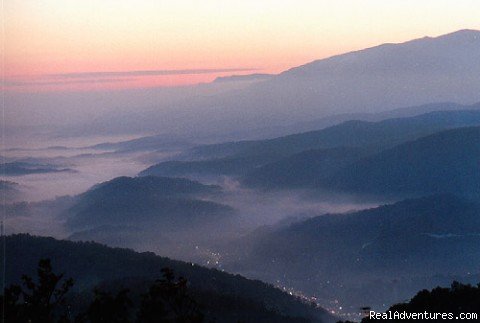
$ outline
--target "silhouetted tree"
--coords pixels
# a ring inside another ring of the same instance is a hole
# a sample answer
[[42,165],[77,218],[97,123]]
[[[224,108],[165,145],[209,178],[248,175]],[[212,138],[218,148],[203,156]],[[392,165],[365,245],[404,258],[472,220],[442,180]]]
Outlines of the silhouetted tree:
[[21,308],[18,304],[22,291],[20,286],[16,285],[12,285],[4,290],[4,295],[0,295],[0,302],[2,318],[5,318],[5,320],[11,320],[13,321],[18,320],[18,321],[23,317]]
[[[163,278],[156,281],[151,285],[147,293],[142,295],[136,319],[133,314],[133,303],[128,295],[129,291],[124,289],[115,294],[109,293],[95,288],[93,300],[84,313],[77,315],[74,322],[83,323],[127,323],[135,321],[145,323],[155,322],[188,323],[196,323],[203,322],[203,315],[194,299],[188,295],[187,280],[181,277],[177,279],[171,269],[162,268]],[[53,323],[70,323],[72,314],[68,312],[70,308],[65,301],[65,297],[73,285],[73,279],[63,279],[64,274],[55,274],[52,270],[50,259],[41,259],[38,264],[37,275],[37,281],[26,275],[22,276],[22,286],[14,284],[4,290],[4,294],[0,295],[1,311],[1,317],[5,318],[6,322]]]
[[182,277],[175,279],[175,275],[171,269],[165,268],[162,269],[163,275],[163,279],[158,280],[152,285],[147,293],[142,296],[140,308],[137,318],[137,322],[146,323],[162,322],[189,323],[203,322],[203,315],[194,299],[189,296],[187,292],[187,280]]
[[129,290],[125,289],[120,291],[115,295],[96,289],[94,291],[94,299],[86,312],[79,321],[85,321],[93,323],[126,323],[131,322],[130,315],[130,310],[133,304],[128,295]]
[[[53,273],[50,261],[49,259],[41,259],[38,264],[37,275],[38,282],[34,282],[33,278],[26,275],[22,276],[24,288],[18,285],[13,285],[5,289],[4,300],[2,298],[2,303],[6,307],[2,309],[2,314],[7,322],[19,322],[46,323],[55,322],[55,320],[65,322],[68,318],[68,313],[61,315],[58,314],[66,308],[65,303],[65,296],[73,285],[73,279],[69,279],[63,280],[63,274],[58,274]],[[54,318],[55,315],[61,318]]]

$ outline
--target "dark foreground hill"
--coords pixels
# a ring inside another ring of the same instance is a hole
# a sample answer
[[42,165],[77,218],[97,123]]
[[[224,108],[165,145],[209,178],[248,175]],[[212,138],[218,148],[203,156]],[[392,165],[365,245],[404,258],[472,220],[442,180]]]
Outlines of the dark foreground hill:
[[49,258],[56,271],[65,273],[65,277],[71,277],[75,279],[74,291],[83,296],[95,286],[112,286],[117,289],[124,287],[135,290],[147,281],[152,281],[161,277],[161,269],[167,267],[171,269],[178,275],[188,279],[190,288],[209,319],[215,318],[217,322],[317,322],[332,321],[331,317],[323,310],[304,303],[285,293],[264,283],[187,263],[157,256],[152,253],[139,253],[126,249],[110,248],[94,243],[79,243],[25,235],[15,235],[6,237],[6,284],[17,283],[23,273],[34,277],[38,259]]
[[362,319],[362,323],[383,321],[386,322],[404,322],[409,320],[423,322],[443,322],[446,320],[453,320],[458,321],[467,320],[478,321],[480,314],[480,283],[475,286],[453,282],[450,287],[437,287],[431,290],[423,290],[417,293],[412,299],[407,302],[394,305],[389,308],[387,312],[378,312],[373,316]]

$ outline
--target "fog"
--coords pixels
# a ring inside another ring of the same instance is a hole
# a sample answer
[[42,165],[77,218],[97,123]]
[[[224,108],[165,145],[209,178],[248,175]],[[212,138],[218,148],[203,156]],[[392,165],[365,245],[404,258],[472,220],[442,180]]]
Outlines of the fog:
[[296,221],[310,217],[330,213],[341,213],[378,206],[379,202],[367,202],[358,200],[351,196],[326,192],[313,194],[307,190],[286,190],[273,192],[242,188],[239,183],[230,178],[224,178],[222,182],[225,192],[219,200],[233,207],[238,211],[244,225],[251,228],[266,225],[274,225],[280,223],[285,223]]
[[[286,274],[280,270],[271,275],[264,269],[268,266],[277,270],[274,262],[250,269],[229,255],[244,255],[250,242],[264,233],[288,227],[293,223],[330,213],[336,216],[396,201],[355,196],[312,189],[265,190],[248,188],[240,184],[239,176],[191,175],[207,193],[166,196],[175,201],[164,213],[158,212],[158,200],[165,196],[152,194],[154,201],[148,205],[134,205],[151,217],[146,220],[127,213],[127,219],[112,218],[83,227],[71,225],[68,221],[77,215],[75,207],[84,202],[95,219],[101,214],[106,215],[121,213],[121,207],[108,205],[103,195],[91,205],[81,199],[97,184],[122,176],[134,177],[144,169],[162,161],[175,160],[189,155],[186,150],[193,145],[244,139],[268,138],[327,126],[349,118],[350,114],[361,115],[370,120],[448,108],[463,109],[464,105],[480,101],[480,66],[477,59],[480,48],[480,38],[476,31],[462,31],[437,38],[427,38],[401,44],[389,44],[310,63],[274,76],[217,82],[186,87],[88,92],[7,93],[5,115],[5,144],[0,153],[5,165],[10,164],[10,172],[2,174],[2,187],[13,187],[2,203],[5,233],[28,233],[77,240],[91,240],[113,246],[127,247],[139,251],[152,251],[160,255],[236,272],[268,281]],[[353,275],[348,280],[360,296],[374,284],[373,280],[356,284],[362,277]],[[176,220],[193,209],[202,221],[176,226]],[[111,144],[154,135],[160,141],[151,143],[151,138],[133,144],[122,150]],[[315,289],[300,267],[301,282],[294,278],[281,283]],[[401,107],[450,101],[459,103],[392,111]],[[346,281],[339,281],[324,289],[334,296]],[[122,187],[116,202],[122,201],[133,189]],[[323,283],[323,278],[314,265],[310,270],[317,276],[311,280]],[[303,255],[302,262],[320,264],[323,258],[313,259]],[[208,191],[203,184],[214,184],[220,187]],[[419,286],[411,276],[406,281],[412,280],[412,292]],[[354,235],[364,237],[356,225]],[[344,293],[353,295],[351,290],[344,289]],[[393,278],[385,273],[385,280]],[[174,213],[179,209],[185,214]]]
[[[148,225],[105,227],[91,231],[78,232],[66,226],[67,210],[75,204],[75,196],[86,191],[96,184],[121,176],[135,176],[153,163],[169,159],[183,151],[138,151],[119,153],[108,150],[87,148],[99,143],[129,139],[133,137],[100,137],[50,138],[37,138],[37,142],[25,141],[23,146],[6,148],[2,153],[6,161],[20,161],[56,165],[68,167],[69,171],[63,172],[4,176],[4,179],[18,184],[21,195],[7,201],[5,228],[7,233],[16,233],[25,232],[38,235],[45,235],[63,238],[94,240],[114,246],[130,247],[140,251],[154,251],[160,254],[212,266],[212,257],[219,257],[217,253],[221,246],[236,240],[262,226],[286,225],[293,221],[328,213],[339,213],[376,206],[378,203],[359,202],[347,196],[337,196],[325,193],[313,195],[308,191],[297,190],[270,192],[263,192],[242,187],[234,177],[219,176],[215,177],[200,177],[192,178],[203,183],[219,185],[223,191],[205,199],[232,207],[235,211],[234,215],[227,220],[198,227],[172,232],[165,231],[153,223]],[[217,258],[216,265],[222,265]]]

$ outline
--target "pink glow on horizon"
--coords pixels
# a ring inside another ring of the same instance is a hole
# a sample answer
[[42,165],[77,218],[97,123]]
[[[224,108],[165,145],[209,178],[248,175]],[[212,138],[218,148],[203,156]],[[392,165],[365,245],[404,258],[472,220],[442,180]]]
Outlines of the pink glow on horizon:
[[112,78],[82,79],[68,79],[62,78],[58,81],[51,82],[43,80],[36,82],[36,77],[23,77],[19,80],[15,78],[11,79],[11,84],[6,85],[5,90],[18,93],[25,92],[44,92],[67,91],[73,91],[75,92],[88,91],[118,90],[129,89],[182,86],[194,85],[204,83],[209,83],[213,81],[218,77],[222,76],[251,74],[248,72],[221,72],[223,73],[199,74],[169,75],[155,76],[137,76]]
[[[5,62],[4,71],[7,81],[5,90],[17,92],[62,91],[91,91],[109,89],[187,85],[208,82],[221,75],[248,74],[244,72],[150,76],[135,77],[135,79],[116,78],[110,82],[104,80],[96,82],[90,81],[60,84],[36,84],[35,79],[43,75],[90,71],[117,71],[193,69],[204,68],[255,67],[262,73],[275,73],[319,59],[388,42],[401,42],[425,36],[436,36],[462,29],[479,29],[480,4],[478,0],[455,1],[451,0],[366,0],[362,1],[354,0],[246,0],[242,1],[202,0],[153,1],[149,0],[44,0],[40,1],[10,0],[4,3],[5,33],[0,37],[5,46]],[[25,84],[19,85],[18,79]]]

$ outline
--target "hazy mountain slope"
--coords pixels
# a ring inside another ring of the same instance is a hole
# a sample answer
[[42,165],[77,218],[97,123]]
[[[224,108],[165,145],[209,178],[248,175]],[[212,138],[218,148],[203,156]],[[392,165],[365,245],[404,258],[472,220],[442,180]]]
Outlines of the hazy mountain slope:
[[14,200],[18,197],[20,197],[21,193],[19,189],[19,184],[14,182],[4,180],[0,180],[0,193],[4,198],[5,196],[5,202],[9,203],[10,202]]
[[448,192],[475,195],[480,195],[480,127],[468,127],[448,130],[409,142],[381,152],[376,155],[360,160],[340,171],[329,180],[330,187],[350,192],[361,193],[386,194],[419,194]]
[[43,174],[48,173],[69,172],[73,172],[73,170],[66,168],[62,168],[55,165],[47,164],[42,164],[32,163],[26,162],[15,161],[11,162],[5,163],[0,164],[0,173],[4,175],[11,176],[19,176],[31,174]]
[[80,195],[76,204],[68,210],[69,218],[68,223],[70,227],[77,229],[89,228],[102,225],[113,224],[133,224],[137,225],[148,222],[157,224],[167,228],[181,227],[210,222],[219,220],[233,211],[230,207],[201,199],[202,195],[212,194],[219,191],[218,186],[206,185],[185,179],[157,177],[144,177],[138,178],[120,177],[95,186],[85,193]]
[[437,111],[406,118],[396,118],[375,122],[352,120],[334,126],[319,130],[285,136],[272,139],[253,141],[245,141],[199,146],[192,150],[192,156],[205,157],[210,155],[217,156],[243,156],[264,154],[279,155],[288,155],[311,149],[343,147],[390,146],[409,140],[417,138],[445,129],[480,124],[480,110],[466,110],[464,111]]
[[301,122],[299,122],[286,126],[277,128],[278,135],[270,137],[275,137],[291,133],[313,131],[339,124],[346,121],[353,120],[369,121],[376,122],[388,119],[411,117],[432,112],[439,111],[477,110],[480,110],[480,104],[478,103],[470,105],[466,105],[449,102],[440,102],[438,103],[434,103],[398,108],[391,110],[379,112],[369,113],[362,112],[358,113],[342,113],[329,116]]
[[[323,215],[282,228],[261,231],[246,238],[249,242],[248,252],[241,248],[234,266],[240,266],[244,272],[255,273],[255,277],[274,280],[278,279],[302,289],[328,297],[337,296],[344,301],[358,305],[367,304],[371,305],[378,301],[388,301],[377,296],[383,293],[393,302],[401,299],[391,299],[397,297],[404,297],[418,289],[426,287],[418,284],[427,282],[420,277],[433,278],[437,275],[455,275],[464,276],[468,273],[477,273],[480,259],[480,251],[477,247],[480,242],[480,206],[478,202],[474,202],[450,195],[438,195],[430,197],[402,201],[394,204],[348,214]],[[391,283],[395,278],[398,282],[396,286]],[[375,290],[368,290],[375,285]],[[413,281],[418,278],[417,284]]]
[[95,145],[90,147],[94,149],[113,150],[116,152],[125,152],[148,151],[153,151],[160,150],[165,151],[189,148],[192,144],[183,139],[173,138],[168,136],[162,135],[155,135],[153,136],[148,136],[130,140],[117,142],[108,142]]
[[[253,173],[247,177],[258,179],[244,180],[246,184],[275,187],[277,179],[285,184],[277,183],[281,186],[310,186],[330,175],[341,166],[344,166],[370,153],[449,128],[480,125],[480,110],[461,110],[457,111],[438,111],[407,118],[394,118],[377,122],[357,121],[348,121],[325,129],[265,140],[232,142],[194,147],[187,156],[198,160],[174,161],[163,162],[152,166],[141,172],[140,175],[178,176],[201,175],[242,175]],[[333,167],[322,169],[322,165],[327,166],[322,159]],[[306,153],[307,150],[319,150],[315,152]]]
[[432,112],[443,111],[450,111],[473,110],[480,110],[480,103],[476,103],[469,105],[465,105],[456,103],[448,102],[442,103],[434,103],[417,106],[413,106],[398,108],[391,110],[377,113],[369,114],[371,121],[379,121],[392,118],[402,118],[415,116]]
[[0,180],[0,189],[3,193],[3,191],[15,190],[18,184],[14,182],[4,180]]
[[371,153],[371,150],[358,148],[342,148],[337,148],[309,150],[281,159],[275,162],[264,165],[253,170],[241,180],[242,184],[252,187],[257,187],[273,189],[304,188],[311,188],[320,186],[329,177],[350,164]]
[[200,175],[216,175],[220,174],[225,175],[243,175],[249,172],[250,170],[269,162],[274,161],[276,156],[267,155],[263,156],[232,157],[216,158],[206,160],[190,161],[167,161],[156,164],[146,169],[139,173],[140,176],[146,176],[150,175],[161,176],[177,176]]
[[480,31],[470,30],[462,30],[457,32],[433,38],[427,37],[398,44],[386,44],[317,61],[286,71],[270,82],[273,89],[281,88],[285,90],[278,98],[291,97],[296,92],[303,109],[315,107],[322,111],[342,112],[369,112],[383,110],[394,102],[397,107],[422,104],[434,101],[443,102],[473,103],[478,101],[478,96],[473,89],[479,85],[480,79],[479,75],[480,67],[474,63],[480,56]]
[[456,102],[460,104],[470,104],[480,101],[480,67],[478,63],[480,50],[480,31],[464,30],[433,38],[426,37],[398,44],[386,44],[315,61],[292,69],[247,88],[211,96],[200,96],[189,100],[155,108],[144,114],[134,113],[122,116],[115,116],[114,124],[111,117],[104,121],[117,128],[122,125],[121,118],[129,120],[129,130],[136,126],[141,131],[162,129],[164,133],[181,134],[189,134],[196,137],[238,134],[237,137],[245,137],[253,132],[264,135],[270,133],[271,128],[278,127],[344,113],[359,113],[388,111],[396,108],[438,102]]
[[258,73],[253,73],[255,74],[240,75],[220,76],[216,78],[213,82],[217,83],[220,82],[241,82],[256,81],[265,80],[273,77],[276,76],[272,74]]
[[[278,127],[287,127],[293,124],[345,113],[363,113],[387,111],[401,107],[413,106],[437,102],[455,102],[461,104],[470,104],[480,101],[480,67],[478,63],[480,54],[480,31],[462,30],[457,32],[433,38],[427,37],[396,44],[386,44],[315,61],[292,69],[264,81],[260,81],[249,87],[210,95],[189,95],[191,89],[178,89],[180,99],[170,100],[152,92],[161,90],[150,90],[141,96],[137,93],[115,94],[115,101],[120,97],[134,109],[110,112],[77,128],[79,133],[92,132],[140,133],[160,131],[165,134],[188,135],[195,138],[246,138],[271,136],[273,132],[278,134]],[[140,107],[151,107],[140,112]],[[117,102],[115,107],[126,103]],[[228,82],[212,83],[223,84]]]
[[[433,269],[428,262],[442,260],[443,264],[434,270],[442,271],[446,270],[461,271],[463,265],[473,265],[472,260],[467,261],[467,254],[454,255],[446,250],[440,253],[431,253],[435,248],[444,247],[443,239],[449,239],[452,244],[449,248],[455,248],[455,242],[471,244],[471,239],[480,239],[480,219],[477,215],[480,210],[478,202],[469,201],[449,195],[437,195],[435,196],[402,201],[394,204],[347,214],[322,215],[287,227],[274,232],[262,243],[253,248],[253,253],[269,259],[276,258],[277,262],[282,260],[293,263],[285,266],[301,266],[302,258],[306,261],[312,261],[313,254],[321,266],[311,270],[319,270],[338,275],[343,271],[374,271],[381,272],[388,268],[395,271],[401,271],[406,274],[410,271],[420,271],[426,268]],[[424,263],[404,263],[404,256],[419,261],[424,256]],[[470,251],[480,258],[480,252],[471,246],[464,251]],[[441,258],[447,256],[451,258],[458,257],[464,261],[457,264],[454,259]],[[416,243],[425,243],[430,239],[430,245],[424,245],[427,249],[421,248]],[[340,268],[332,266],[340,261],[345,267]],[[363,259],[359,261],[356,257],[361,255]]]
[[128,194],[134,197],[139,197],[152,194],[162,196],[167,196],[190,195],[204,193],[214,193],[219,191],[220,187],[213,185],[206,185],[186,179],[180,178],[156,177],[118,177],[109,181],[95,185],[88,191],[82,194],[82,198],[87,199],[99,199],[106,198],[113,194]]
[[[77,243],[27,235],[15,235],[6,237],[6,258],[8,259],[6,269],[6,284],[18,282],[22,273],[34,276],[38,260],[42,258],[50,258],[56,272],[64,272],[66,277],[73,277],[75,281],[75,288],[77,292],[84,292],[92,289],[97,284],[111,284],[127,286],[146,280],[151,281],[161,277],[161,268],[168,267],[174,270],[177,275],[185,277],[189,280],[191,289],[201,297],[197,301],[207,306],[207,312],[214,317],[224,317],[226,322],[235,322],[239,319],[248,321],[263,314],[269,322],[282,321],[288,321],[283,315],[310,318],[316,322],[321,322],[321,318],[332,319],[325,311],[300,302],[291,296],[259,281],[248,280],[238,275],[233,275],[183,262],[157,256],[152,253],[137,253],[127,249],[110,248],[94,243]],[[217,306],[208,301],[211,298],[223,302],[221,306]],[[230,313],[222,313],[222,307],[230,309]],[[209,295],[210,298],[201,299]]]
[[[428,157],[426,151],[402,151],[395,153],[403,157],[392,157],[388,160],[382,160],[389,154],[383,151],[375,157],[365,158],[378,152],[389,144],[398,143],[407,138],[414,138],[422,133],[427,134],[447,128],[474,125],[480,125],[480,111],[440,111],[409,118],[389,119],[375,123],[362,123],[364,127],[348,128],[344,126],[353,124],[348,122],[336,127],[331,128],[341,129],[336,135],[330,138],[331,142],[358,145],[358,140],[363,140],[367,146],[369,140],[378,146],[370,149],[348,148],[323,149],[300,153],[263,166],[254,170],[244,178],[243,182],[248,185],[273,188],[304,187],[321,186],[329,188],[330,186],[347,189],[350,181],[358,181],[360,186],[356,189],[352,186],[350,191],[361,193],[396,192],[390,187],[378,187],[376,191],[366,189],[362,190],[363,185],[368,185],[368,181],[388,181],[394,174],[392,168],[411,167],[411,160],[407,161],[403,158],[417,159],[417,163],[424,162],[426,168],[442,167],[430,161],[437,158],[434,151]],[[421,169],[407,176],[406,170],[398,176],[405,180],[413,176],[418,179],[418,188],[420,192],[426,175]],[[441,145],[448,145],[448,139],[443,142],[431,142],[430,150],[436,150]],[[472,146],[476,145],[475,134],[466,135],[465,141],[473,140]],[[368,172],[370,168],[375,171],[384,173],[375,175]],[[390,162],[397,164],[380,167],[382,163]],[[327,131],[319,131],[317,138],[322,139],[321,135]],[[340,133],[344,134],[344,142],[338,134]],[[423,150],[427,149],[429,144],[425,142]],[[354,169],[348,169],[349,164],[353,164]],[[399,183],[400,178],[390,179]],[[475,146],[472,153],[471,158],[475,156]],[[448,163],[447,159],[437,163]],[[413,192],[415,183],[409,190]],[[437,192],[430,189],[424,192]],[[374,164],[368,165],[374,159]],[[447,164],[445,167],[455,166]],[[435,172],[434,169],[427,172]],[[333,179],[328,180],[333,175]]]

